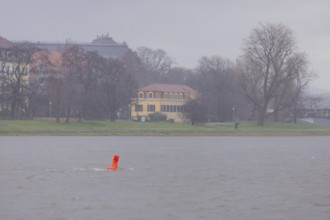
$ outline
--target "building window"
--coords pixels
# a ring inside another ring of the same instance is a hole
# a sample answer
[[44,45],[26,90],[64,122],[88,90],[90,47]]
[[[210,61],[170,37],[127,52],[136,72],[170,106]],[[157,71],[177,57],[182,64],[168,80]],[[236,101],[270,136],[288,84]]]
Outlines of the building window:
[[168,99],[168,93],[164,93],[164,99]]
[[143,105],[136,104],[135,107],[135,111],[138,112],[142,112],[143,110]]
[[141,100],[142,98],[143,100],[144,96],[143,92],[140,92],[138,96]]
[[180,105],[161,105],[161,112],[184,112],[184,106]]
[[174,95],[174,99],[178,99],[178,94],[176,92]]
[[155,112],[155,105],[148,105],[147,108],[148,112]]
[[169,96],[170,99],[173,99],[173,93],[170,93]]
[[148,98],[153,98],[153,93],[151,92],[148,93]]
[[181,99],[183,99],[183,94],[181,92],[179,95],[180,100]]

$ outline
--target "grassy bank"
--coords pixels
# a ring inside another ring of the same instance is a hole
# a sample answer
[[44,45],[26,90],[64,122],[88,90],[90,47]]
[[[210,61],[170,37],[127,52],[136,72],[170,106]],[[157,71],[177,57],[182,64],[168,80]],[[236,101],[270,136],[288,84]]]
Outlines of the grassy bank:
[[158,123],[119,121],[115,122],[103,121],[95,121],[63,123],[57,123],[53,121],[45,120],[18,120],[14,121],[6,120],[0,120],[0,136],[27,135],[48,135],[52,136],[59,135],[96,136],[176,136],[282,136],[323,135],[330,135],[330,129],[305,122],[300,122],[296,124],[284,123],[267,123],[262,127],[257,126],[254,122],[242,122],[238,129],[234,129],[233,123],[218,123],[194,126],[184,123]]

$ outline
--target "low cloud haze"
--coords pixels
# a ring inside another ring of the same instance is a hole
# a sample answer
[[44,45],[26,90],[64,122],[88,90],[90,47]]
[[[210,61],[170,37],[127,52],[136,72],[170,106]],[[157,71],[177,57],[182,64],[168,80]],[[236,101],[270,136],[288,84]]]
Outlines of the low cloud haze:
[[12,0],[10,1],[1,1],[2,12],[0,14],[1,36],[13,41],[58,41],[63,42],[68,39],[80,42],[91,42],[98,35],[109,33],[117,42],[125,42],[134,50],[138,47],[143,46],[163,49],[176,61],[177,65],[192,68],[196,67],[199,59],[203,56],[217,55],[234,60],[240,54],[244,39],[248,36],[252,29],[262,23],[282,23],[294,31],[299,49],[305,51],[308,55],[311,67],[320,77],[312,83],[312,87],[318,87],[329,91],[330,83],[330,1],[326,0],[311,1],[307,0],[280,0],[276,1],[260,0],[245,1],[241,0],[225,1],[208,0],[204,1],[190,1],[186,0],[170,1],[154,1],[150,0],[132,1],[120,1],[110,0],[88,1],[62,0],[56,1],[34,0],[26,1]]

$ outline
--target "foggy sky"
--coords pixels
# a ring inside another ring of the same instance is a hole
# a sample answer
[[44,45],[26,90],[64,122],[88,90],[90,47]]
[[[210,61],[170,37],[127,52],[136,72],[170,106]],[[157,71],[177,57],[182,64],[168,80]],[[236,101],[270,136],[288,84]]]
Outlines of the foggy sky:
[[0,0],[1,13],[0,18],[1,36],[13,41],[22,41],[63,42],[67,39],[79,42],[90,42],[99,35],[108,33],[116,41],[120,43],[124,41],[134,50],[138,47],[143,46],[155,49],[159,48],[164,50],[175,60],[177,65],[192,68],[196,67],[199,59],[203,56],[219,55],[234,61],[242,52],[243,40],[248,37],[252,29],[262,23],[281,23],[292,29],[296,37],[299,50],[308,53],[311,68],[319,75],[319,79],[313,81],[312,86],[330,91],[330,0],[232,0],[228,1],[222,0],[174,0],[170,1],[146,0],[31,0]]

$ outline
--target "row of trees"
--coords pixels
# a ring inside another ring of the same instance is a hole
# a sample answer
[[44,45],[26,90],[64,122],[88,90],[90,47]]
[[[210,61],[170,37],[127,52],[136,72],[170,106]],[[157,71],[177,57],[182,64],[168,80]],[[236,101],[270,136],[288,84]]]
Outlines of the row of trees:
[[[137,88],[150,83],[163,83],[186,84],[199,91],[201,95],[199,99],[187,104],[189,112],[184,115],[194,122],[234,120],[234,115],[243,119],[255,119],[260,126],[267,118],[272,117],[275,121],[283,118],[283,112],[294,114],[299,106],[303,90],[315,76],[308,69],[308,62],[305,54],[298,51],[294,35],[290,29],[280,24],[261,25],[253,30],[244,42],[243,53],[234,62],[219,56],[202,57],[195,69],[176,67],[174,62],[165,51],[142,47],[135,52],[130,50],[123,56],[116,59],[106,59],[93,52],[87,52],[75,46],[68,48],[63,51],[50,53],[46,51],[40,51],[27,45],[21,45],[9,48],[0,48],[1,60],[0,104],[2,117],[8,117],[13,118],[43,116],[47,115],[49,109],[52,105],[58,122],[63,115],[68,123],[72,115],[81,119],[96,119],[109,118],[113,121],[120,117],[119,112],[128,118],[130,98],[134,96]],[[28,83],[23,83],[27,73],[29,72]]]
[[[216,56],[210,57],[204,57],[200,59],[195,80],[195,86],[202,94],[202,99],[189,104],[192,110],[195,105],[196,112],[204,113],[198,108],[198,104],[204,106],[208,106],[207,114],[221,121],[228,120],[232,116],[233,120],[237,120],[237,116],[241,115],[245,118],[255,119],[258,125],[263,126],[266,119],[272,117],[274,121],[283,120],[290,116],[295,123],[297,120],[297,113],[299,108],[304,108],[304,90],[308,85],[310,81],[314,79],[316,75],[308,69],[308,62],[306,54],[298,51],[295,39],[293,32],[282,24],[262,24],[257,28],[253,29],[248,37],[245,41],[242,55],[238,57],[235,63],[228,61]],[[190,113],[190,119],[194,114],[195,120],[201,119],[203,122],[203,115]],[[240,109],[239,115],[234,112]]]
[[[78,47],[71,47],[59,54],[51,54],[48,64],[42,68],[47,70],[44,75],[40,77],[38,81],[42,81],[38,90],[40,96],[45,95],[44,106],[47,106],[47,100],[51,100],[56,116],[56,121],[59,122],[60,117],[64,116],[67,123],[72,115],[79,118],[80,122],[83,119],[98,119],[109,118],[113,121],[117,119],[117,112],[124,106],[128,105],[131,96],[135,88],[135,79],[131,72],[126,68],[124,63],[117,59],[105,59],[94,52],[84,52]],[[33,115],[38,115],[39,113],[33,111]],[[40,106],[36,102],[34,106]]]

